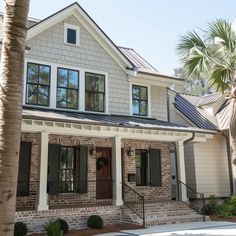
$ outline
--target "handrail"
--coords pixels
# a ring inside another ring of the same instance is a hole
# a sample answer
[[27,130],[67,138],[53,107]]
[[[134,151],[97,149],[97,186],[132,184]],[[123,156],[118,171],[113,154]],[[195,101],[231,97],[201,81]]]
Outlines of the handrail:
[[143,196],[137,192],[132,188],[128,185],[126,183],[122,182],[123,192],[123,199],[124,205],[130,209],[132,211],[139,217],[143,220],[143,225],[145,228],[145,207],[144,196]]
[[191,198],[188,198],[189,202],[189,204],[187,204],[197,212],[203,215],[203,221],[207,220],[206,219],[205,214],[205,209],[204,211],[205,205],[205,198],[203,193],[200,193],[195,190],[186,184],[179,180],[177,180],[178,184],[178,201],[179,199],[179,184],[180,184],[184,185],[187,189],[191,190],[194,194],[199,195],[202,202],[202,210],[200,212],[190,204]]

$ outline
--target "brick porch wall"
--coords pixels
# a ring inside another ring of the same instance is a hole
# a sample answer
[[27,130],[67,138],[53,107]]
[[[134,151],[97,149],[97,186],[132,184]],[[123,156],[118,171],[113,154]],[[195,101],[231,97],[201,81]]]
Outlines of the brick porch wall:
[[21,136],[21,140],[27,142],[31,142],[32,144],[31,151],[30,172],[29,181],[30,179],[29,190],[29,196],[25,196],[17,197],[16,203],[17,207],[29,209],[35,209],[35,207],[37,203],[38,181],[40,161],[39,162],[40,146],[40,134],[38,133],[22,133]]
[[[171,185],[170,164],[169,151],[169,147],[168,143],[151,141],[129,140],[123,140],[122,145],[124,149],[123,154],[123,164],[122,162],[123,168],[123,179],[128,185],[134,189],[143,196],[145,197],[145,201],[153,201],[165,199],[166,200],[171,200]],[[162,187],[139,186],[136,186],[136,183],[128,183],[128,173],[135,174],[136,170],[135,156],[130,157],[126,154],[130,148],[133,149],[161,149],[161,158],[162,180]]]
[[[130,148],[135,149],[145,149],[156,148],[161,149],[162,173],[162,187],[138,186],[134,183],[128,183],[133,188],[142,195],[144,196],[146,201],[152,201],[164,199],[167,200],[171,199],[171,184],[170,167],[168,143],[151,141],[129,140],[122,140],[123,158],[123,180],[127,183],[128,181],[128,173],[136,173],[135,162],[135,157],[131,157],[127,156],[127,152]],[[40,163],[39,159],[40,155],[40,134],[36,133],[22,133],[22,140],[32,142],[32,153],[30,171],[30,195],[25,197],[17,197],[17,205],[22,208],[35,209],[35,205],[37,205],[37,196],[39,169]],[[96,199],[96,182],[90,182],[88,185],[88,193],[82,194],[73,194],[73,193],[57,195],[48,195],[49,206],[65,205],[67,202],[71,205],[90,204],[99,203]],[[83,145],[99,147],[112,147],[112,139],[110,138],[77,137],[73,136],[55,135],[51,134],[49,137],[49,143],[56,144],[60,144],[66,146],[74,146]],[[95,181],[96,179],[96,155],[91,155],[88,152],[88,181]]]
[[104,221],[104,225],[117,224],[121,223],[121,208],[114,206],[100,206],[98,207],[75,208],[59,209],[44,211],[30,211],[16,212],[15,216],[17,221],[21,221],[27,224],[28,230],[29,228],[29,233],[39,233],[43,231],[43,226],[50,220],[54,220],[58,218],[61,218],[67,221],[70,229],[87,228],[87,219],[92,215],[100,215]]

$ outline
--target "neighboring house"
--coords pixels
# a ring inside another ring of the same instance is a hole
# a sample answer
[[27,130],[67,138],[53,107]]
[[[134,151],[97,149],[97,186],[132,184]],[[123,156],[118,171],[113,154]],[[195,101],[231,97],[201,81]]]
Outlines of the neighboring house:
[[232,185],[231,162],[230,160],[228,130],[229,130],[229,103],[226,97],[220,93],[215,93],[204,96],[196,96],[184,94],[179,94],[169,89],[170,121],[178,124],[217,131],[213,138],[204,143],[193,142],[185,145],[185,156],[186,178],[187,184],[198,191],[204,193],[206,197],[213,195],[220,197],[227,197],[233,192]]
[[[171,200],[170,146],[175,146],[175,156],[177,161],[178,179],[185,183],[184,142],[192,141],[202,143],[212,138],[216,132],[206,127],[202,129],[177,125],[168,121],[167,102],[167,87],[174,83],[182,82],[177,78],[161,74],[132,49],[116,46],[111,40],[78,4],[75,3],[41,21],[30,18],[26,44],[22,128],[17,197],[16,210],[16,219],[27,223],[31,231],[41,231],[44,223],[50,219],[60,217],[66,219],[71,227],[85,227],[88,215],[97,214],[102,216],[106,224],[140,222],[134,218],[134,213],[122,205],[129,206],[138,215],[142,217],[142,196],[145,202],[146,223],[159,223],[182,222],[201,219],[183,203]],[[182,186],[178,193],[181,200],[187,201],[186,187]]]

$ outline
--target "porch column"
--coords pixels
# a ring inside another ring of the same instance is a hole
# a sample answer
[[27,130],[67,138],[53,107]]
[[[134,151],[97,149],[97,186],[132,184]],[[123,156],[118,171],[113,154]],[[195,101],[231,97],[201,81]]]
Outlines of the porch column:
[[119,137],[114,137],[112,141],[112,170],[113,188],[113,204],[119,206],[119,205],[123,205],[122,194],[122,183],[121,185],[122,179],[122,172],[121,153],[121,138]]
[[48,210],[49,208],[47,200],[47,179],[48,161],[48,132],[44,131],[42,131],[41,134],[41,138],[40,157],[40,164],[39,183],[39,194],[38,205],[37,209],[40,211],[41,210]]
[[[179,141],[177,142],[176,143],[176,150],[177,162],[178,176],[178,180],[179,180],[185,184],[186,184],[185,164],[184,155],[184,146],[183,141]],[[187,191],[185,186],[182,184],[177,183],[179,188],[179,194],[178,198],[182,200],[183,201],[188,201],[187,195]]]

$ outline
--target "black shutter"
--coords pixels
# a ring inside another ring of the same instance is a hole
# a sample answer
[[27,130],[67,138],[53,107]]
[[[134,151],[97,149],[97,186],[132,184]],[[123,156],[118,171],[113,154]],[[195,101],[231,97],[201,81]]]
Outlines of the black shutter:
[[87,176],[87,172],[88,166],[87,168],[88,162],[88,148],[85,146],[79,146],[77,149],[77,168],[76,180],[77,192],[80,193],[87,193],[88,183]]
[[20,147],[19,163],[18,172],[17,194],[17,196],[25,196],[29,195],[29,180],[30,168],[31,150],[31,142],[21,142]]
[[160,149],[150,149],[150,158],[149,156],[150,164],[150,184],[151,186],[160,187],[162,186],[162,181],[161,164],[161,153]]
[[56,144],[49,144],[48,149],[48,174],[47,178],[48,184],[48,193],[51,194],[57,194],[59,191],[58,179],[59,161],[60,149],[60,145]]

